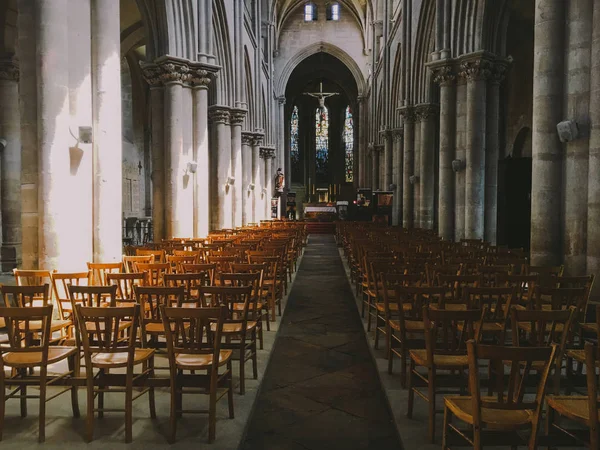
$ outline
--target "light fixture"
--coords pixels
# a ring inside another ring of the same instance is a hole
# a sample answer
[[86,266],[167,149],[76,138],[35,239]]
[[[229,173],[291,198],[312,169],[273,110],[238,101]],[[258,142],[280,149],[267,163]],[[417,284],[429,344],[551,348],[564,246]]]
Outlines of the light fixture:
[[261,192],[262,192],[263,195],[266,195],[267,193],[267,189],[263,187]]
[[452,170],[456,173],[460,171],[464,168],[465,165],[463,160],[458,159],[454,159],[451,164],[452,166]]
[[141,176],[142,169],[143,167],[141,161],[139,161],[138,164],[138,172]]
[[255,184],[254,183],[250,183],[247,188],[248,191],[254,191],[255,187]]
[[194,161],[191,161],[187,163],[186,168],[186,173],[188,172],[193,174],[196,173],[198,164]]
[[226,184],[229,185],[233,185],[235,182],[235,177],[229,176],[227,178]]
[[418,183],[419,179],[419,176],[415,175],[411,175],[409,178],[409,180],[410,184],[414,185],[414,184]]
[[0,146],[1,146],[3,150],[4,149],[7,147],[7,140],[3,138],[0,138]]

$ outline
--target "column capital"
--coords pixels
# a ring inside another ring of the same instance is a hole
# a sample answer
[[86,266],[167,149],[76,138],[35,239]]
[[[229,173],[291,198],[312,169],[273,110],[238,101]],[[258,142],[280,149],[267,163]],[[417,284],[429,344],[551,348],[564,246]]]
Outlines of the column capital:
[[242,131],[242,145],[251,146],[252,146],[254,141],[255,137],[254,133],[246,131]]
[[449,64],[447,63],[443,65],[433,65],[429,68],[431,68],[433,77],[433,81],[441,86],[451,86],[455,84],[457,76],[455,64]]
[[229,107],[224,106],[220,105],[214,105],[209,108],[208,113],[209,121],[214,124],[222,123],[220,124],[230,125],[230,111]]
[[179,58],[168,56],[163,56],[152,62],[148,62],[140,61],[140,65],[144,78],[151,87],[156,87],[170,83],[178,83],[200,88],[207,88],[210,83],[212,77],[220,70],[219,66],[203,63],[199,63]]
[[239,108],[232,108],[230,111],[230,121],[232,125],[241,125],[243,122],[246,116],[247,112],[247,110]]
[[192,69],[190,76],[190,84],[195,88],[203,89],[207,89],[211,81],[210,73],[206,70],[202,69]]
[[262,129],[256,129],[254,133],[252,133],[253,137],[253,141],[252,145],[255,146],[259,146],[263,143],[264,137],[264,133]]
[[367,99],[367,96],[363,95],[358,95],[357,98],[357,102],[360,104],[364,103]]
[[404,133],[404,129],[402,128],[397,128],[392,130],[392,133],[394,141],[400,141],[403,139]]
[[383,144],[377,144],[375,145],[374,146],[374,152],[379,153],[380,153],[384,152],[384,148],[385,148]]
[[13,55],[8,55],[0,58],[0,80],[5,80],[18,82],[20,73],[17,58]]
[[491,84],[496,85],[500,85],[505,78],[507,72],[513,61],[512,57],[507,57],[509,58],[496,60],[493,64],[491,70],[490,80]]
[[264,146],[259,148],[260,154],[259,152],[260,157],[266,160],[275,158],[275,148],[271,146]]
[[420,104],[415,106],[415,110],[416,114],[420,120],[427,120],[432,117],[434,117],[438,110],[437,105],[431,104]]
[[404,123],[413,123],[417,120],[417,116],[416,112],[415,107],[411,106],[404,106],[400,108],[399,107],[399,112],[402,117],[403,117]]
[[387,126],[380,130],[379,129],[379,133],[382,138],[386,141],[392,138],[392,130],[388,127]]
[[469,81],[486,80],[490,78],[493,65],[494,57],[492,54],[485,52],[478,52],[466,55],[460,58],[460,62],[459,75]]

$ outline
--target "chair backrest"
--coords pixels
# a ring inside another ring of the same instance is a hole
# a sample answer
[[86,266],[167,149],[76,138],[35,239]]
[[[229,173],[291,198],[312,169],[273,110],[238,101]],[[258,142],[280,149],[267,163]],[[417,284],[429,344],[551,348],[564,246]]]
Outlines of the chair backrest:
[[122,262],[106,263],[96,263],[88,262],[87,265],[88,269],[90,272],[90,284],[99,286],[108,285],[106,277],[107,273],[118,273],[122,272],[123,268]]
[[[137,333],[138,319],[140,312],[140,306],[136,304],[125,307],[86,307],[79,304],[75,306],[77,330],[82,346],[84,359],[86,364],[86,370],[92,370],[92,356],[99,353],[118,354],[127,353],[127,362],[123,365],[129,371],[133,370],[133,363]],[[124,323],[130,329],[124,337],[123,330]]]
[[141,249],[137,248],[139,249],[136,249],[136,256],[149,256],[149,255],[153,256],[153,262],[160,263],[165,263],[165,257],[166,253],[165,250]]
[[3,298],[3,303],[5,307],[16,307],[20,308],[29,307],[47,306],[50,302],[49,293],[49,284],[43,284],[45,285],[33,286],[12,286],[4,285],[0,286],[0,291]]
[[[535,447],[548,375],[555,356],[556,347],[523,347],[488,345],[479,344],[473,341],[468,341],[467,345],[469,368],[469,384],[472,404],[473,426],[482,430],[482,408],[494,410],[532,411],[532,431],[530,439],[530,449]],[[488,364],[496,369],[496,390],[497,394],[496,398],[481,397],[480,391],[479,368]],[[537,388],[535,398],[531,400],[525,400],[525,388],[533,383],[530,379],[533,366],[539,368],[541,364],[542,370],[534,369],[540,376],[536,378]],[[507,384],[505,387],[504,367],[509,364],[509,375]]]
[[198,287],[207,285],[207,273],[178,273],[174,274],[164,274],[164,283],[166,287],[178,287],[180,286],[184,287],[184,302],[196,302],[200,306],[199,302],[200,300],[198,291]]
[[556,287],[557,283],[557,278],[563,276],[564,270],[564,265],[556,266],[536,266],[527,264],[523,266],[524,274],[530,274],[537,273],[540,277],[540,285],[544,287]]
[[434,363],[434,354],[447,355],[466,355],[466,341],[473,340],[479,343],[481,326],[485,311],[481,309],[465,310],[447,310],[429,306],[423,306],[423,319],[425,331],[425,340],[429,363]]
[[53,272],[51,275],[52,285],[54,296],[58,306],[59,314],[62,319],[66,318],[63,310],[68,305],[70,306],[71,299],[70,301],[69,286],[86,286],[90,284],[91,276],[90,270],[85,272]]
[[463,290],[468,287],[476,287],[481,285],[481,276],[477,274],[475,275],[453,275],[437,274],[437,285],[446,287],[451,292],[453,300],[458,302],[463,301]]
[[139,256],[132,256],[124,255],[122,259],[123,259],[123,263],[125,268],[125,272],[132,273],[139,272],[138,268],[135,266],[139,263],[143,263],[147,264],[153,262],[153,255]]
[[209,263],[200,263],[198,264],[182,264],[182,268],[185,273],[206,273],[207,277],[206,281],[208,285],[215,285],[215,280],[217,269],[217,265]]
[[[574,307],[564,310],[539,310],[521,309],[513,306],[510,311],[510,315],[512,335],[512,345],[517,346],[526,345],[539,347],[546,346],[557,345],[557,358],[562,356],[571,327],[576,316],[576,308]],[[522,342],[519,335],[519,323],[529,323],[531,328],[526,341]]]
[[71,285],[68,287],[70,300],[74,311],[75,305],[79,304],[85,307],[103,307],[107,306],[114,307],[116,304],[117,285],[105,286],[81,286]]
[[23,353],[34,353],[42,352],[41,365],[46,367],[48,359],[48,350],[51,338],[51,328],[52,312],[53,306],[50,304],[45,306],[33,307],[0,307],[0,315],[4,320],[8,339],[0,348],[0,352]]
[[182,266],[184,264],[195,264],[197,261],[197,255],[166,255],[167,263],[171,264],[171,272],[182,273],[184,272]]
[[540,286],[536,286],[534,293],[534,307],[541,310],[544,303],[549,302],[551,306],[551,309],[567,309],[571,306],[575,306],[577,310],[578,320],[582,320],[589,300],[590,291],[586,288],[553,288]]
[[[246,273],[224,273],[220,274],[220,282],[221,286],[244,287],[248,286],[252,287],[252,297],[250,301],[250,305],[257,303],[261,296],[263,281],[263,272],[248,272]],[[255,309],[249,308],[248,315],[249,319],[254,320],[258,317],[259,312],[256,307]]]
[[264,274],[266,268],[265,264],[261,264],[239,263],[235,263],[231,266],[233,273],[261,273],[261,279]]
[[513,266],[509,264],[510,265],[481,265],[476,268],[477,273],[481,275],[482,286],[493,287],[497,286],[496,283],[498,273],[499,274],[504,275],[508,275],[512,274],[513,270]]
[[[253,310],[256,311],[256,297],[252,295],[253,287],[251,286],[234,287],[228,286],[206,286],[199,289],[201,298],[203,304],[208,304],[212,307],[226,306],[229,312],[227,321],[233,321],[234,313],[240,318],[236,321],[242,322],[242,329],[245,329],[251,303],[253,306]],[[243,306],[237,310],[233,309],[235,304]]]
[[194,263],[199,263],[203,262],[203,252],[200,250],[174,250],[173,252],[173,256],[192,256],[196,259],[192,262]]
[[51,271],[49,270],[33,270],[13,269],[13,273],[15,277],[15,281],[17,286],[38,286],[46,284],[46,283],[51,284],[51,273],[56,272],[56,270]]
[[585,344],[584,349],[586,364],[586,375],[587,385],[588,405],[589,423],[595,425],[595,429],[598,430],[599,418],[600,402],[598,399],[598,377],[595,370],[600,367],[600,347],[588,341]]
[[438,280],[438,275],[446,275],[453,276],[460,275],[462,266],[460,263],[456,264],[434,264],[426,263],[426,281],[429,286],[433,286],[437,284]]
[[534,291],[535,287],[539,285],[539,275],[537,274],[526,275],[508,274],[503,274],[497,273],[495,285],[498,287],[517,287],[517,299],[518,303],[529,308],[533,308]]
[[484,319],[485,322],[491,322],[501,324],[503,332],[505,328],[511,306],[516,303],[517,291],[517,287],[466,287],[463,292],[463,301],[469,309],[474,309],[486,307],[486,313]]
[[[161,315],[165,331],[170,370],[173,377],[177,372],[176,357],[180,355],[212,355],[212,362],[219,361],[223,323],[228,315],[226,306],[211,308],[178,308],[161,306]],[[211,364],[211,371],[213,376],[217,373],[218,364]]]
[[130,301],[135,299],[134,291],[134,286],[143,286],[147,284],[146,279],[148,274],[141,272],[134,272],[130,273],[108,273],[106,277],[108,285],[113,285],[117,286],[117,299],[121,301]]
[[445,297],[447,296],[448,290],[442,286],[438,287],[420,286],[407,286],[395,285],[395,300],[397,304],[399,321],[400,321],[401,332],[404,333],[405,327],[404,322],[408,320],[413,321],[423,321],[423,307],[432,304],[443,305]]
[[134,286],[135,297],[140,306],[142,314],[142,324],[151,323],[161,323],[160,306],[164,305],[168,307],[172,306],[181,307],[185,298],[185,289],[183,286],[173,287],[160,287],[138,286]]
[[249,255],[248,258],[250,264],[263,264],[265,268],[263,280],[271,279],[275,279],[278,275],[278,271],[280,263],[279,257],[275,256],[253,256]]
[[237,256],[208,256],[208,263],[216,264],[217,272],[231,272],[231,264],[238,262]]
[[147,264],[143,263],[137,263],[136,266],[139,272],[146,273],[146,281],[149,286],[164,286],[164,275],[171,272],[171,265],[168,263],[151,263]]

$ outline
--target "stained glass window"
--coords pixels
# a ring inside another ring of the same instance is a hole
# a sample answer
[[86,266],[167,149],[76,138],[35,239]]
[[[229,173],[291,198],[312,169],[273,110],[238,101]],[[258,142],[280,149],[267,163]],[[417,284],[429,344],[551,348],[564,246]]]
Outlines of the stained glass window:
[[298,137],[299,139],[299,114],[298,107],[294,106],[291,117],[290,138],[291,167],[291,179],[296,182],[300,182],[302,174],[301,171],[301,166]]
[[316,125],[316,173],[317,181],[321,182],[328,180],[328,155],[329,151],[328,146],[328,138],[329,124],[328,109],[325,107],[316,109]]
[[345,146],[345,182],[353,182],[354,168],[354,148],[353,150],[354,139],[353,118],[350,106],[348,106],[345,112],[345,116],[344,131],[343,138]]

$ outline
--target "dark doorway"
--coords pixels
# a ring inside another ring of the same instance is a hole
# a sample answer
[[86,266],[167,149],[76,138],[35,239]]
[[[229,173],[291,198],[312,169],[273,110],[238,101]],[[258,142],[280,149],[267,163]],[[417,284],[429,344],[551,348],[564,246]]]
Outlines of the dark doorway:
[[531,204],[532,170],[532,158],[515,158],[509,157],[499,161],[498,194],[498,232],[497,239],[499,245],[506,245],[510,248],[522,248],[528,253],[530,249]]

